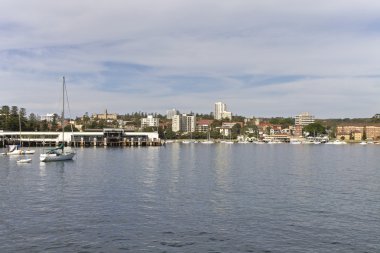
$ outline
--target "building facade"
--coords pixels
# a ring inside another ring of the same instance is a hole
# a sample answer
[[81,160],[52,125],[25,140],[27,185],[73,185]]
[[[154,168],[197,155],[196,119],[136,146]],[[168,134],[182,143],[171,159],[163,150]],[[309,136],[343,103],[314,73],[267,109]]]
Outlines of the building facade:
[[187,132],[195,132],[196,126],[196,117],[193,115],[182,114],[180,115],[174,115],[172,119],[172,131],[175,132],[180,132],[178,131]]
[[51,113],[49,114],[45,114],[47,115],[40,116],[40,120],[42,121],[46,120],[48,122],[52,122],[54,118],[55,114]]
[[167,119],[173,119],[174,114],[175,115],[179,115],[179,111],[175,109],[170,109],[172,110],[167,110],[166,115],[167,115]]
[[216,102],[214,106],[214,118],[218,120],[220,120],[226,118],[231,120],[232,118],[232,113],[227,111],[227,105],[225,103],[221,102]]
[[305,112],[295,116],[295,125],[306,126],[315,122],[315,116],[311,115],[307,112]]
[[148,115],[147,118],[142,118],[141,121],[141,126],[142,128],[147,127],[158,127],[159,125],[159,120],[158,118],[154,118],[152,115]]

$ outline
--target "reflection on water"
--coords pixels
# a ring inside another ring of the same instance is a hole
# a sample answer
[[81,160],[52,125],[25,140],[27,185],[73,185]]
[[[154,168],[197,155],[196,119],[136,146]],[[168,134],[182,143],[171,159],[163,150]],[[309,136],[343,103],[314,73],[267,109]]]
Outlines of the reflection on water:
[[92,148],[78,149],[75,161],[47,163],[38,163],[38,150],[31,164],[24,166],[16,165],[17,158],[0,157],[0,252],[116,252],[121,251],[140,252],[377,252],[379,248],[380,226],[377,218],[380,210],[380,171],[378,167],[380,146],[375,145],[364,147],[347,145],[340,147],[325,145],[207,145],[193,144],[185,145],[176,143],[165,147],[129,148]]

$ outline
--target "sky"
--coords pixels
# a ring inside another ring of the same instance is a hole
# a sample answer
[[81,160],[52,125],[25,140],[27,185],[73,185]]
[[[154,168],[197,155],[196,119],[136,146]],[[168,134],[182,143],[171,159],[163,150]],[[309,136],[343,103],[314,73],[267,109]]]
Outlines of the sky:
[[322,0],[318,1],[304,0],[131,0],[68,0],[62,1],[40,0],[0,0],[0,105],[18,106],[40,115],[60,111],[61,77],[65,75],[72,117],[95,113],[112,112],[122,114],[141,111],[165,114],[168,109],[176,108],[182,113],[196,112],[207,113],[213,111],[214,103],[220,101],[226,103],[229,111],[236,115],[263,117],[288,117],[304,112],[309,112],[319,118],[370,117],[380,112],[380,0]]

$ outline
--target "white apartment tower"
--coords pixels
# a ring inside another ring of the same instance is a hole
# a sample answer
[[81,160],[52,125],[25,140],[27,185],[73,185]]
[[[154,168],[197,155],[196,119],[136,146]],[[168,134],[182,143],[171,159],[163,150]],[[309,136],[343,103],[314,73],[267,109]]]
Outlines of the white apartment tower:
[[172,119],[172,131],[175,132],[181,131],[186,132],[195,132],[196,122],[195,116],[193,115],[181,114],[183,115],[174,115]]
[[175,109],[170,109],[172,110],[167,110],[166,114],[167,112],[167,119],[172,119],[174,115],[178,115],[179,113],[179,111]]
[[311,115],[307,112],[304,112],[296,116],[295,117],[295,125],[304,126],[306,126],[310,124],[315,122],[315,116]]
[[142,128],[147,127],[158,127],[159,125],[159,120],[158,118],[154,118],[152,115],[148,115],[147,118],[142,118],[141,121],[141,126]]
[[232,119],[232,113],[227,111],[227,107],[225,103],[221,102],[217,102],[215,103],[214,114],[214,119],[220,120],[225,118]]

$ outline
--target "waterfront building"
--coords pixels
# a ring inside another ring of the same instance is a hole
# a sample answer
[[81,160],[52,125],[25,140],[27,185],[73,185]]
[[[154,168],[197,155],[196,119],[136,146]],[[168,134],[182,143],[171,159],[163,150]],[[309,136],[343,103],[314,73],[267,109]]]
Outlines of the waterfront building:
[[361,132],[363,134],[365,131],[365,125],[363,124],[354,124],[356,125],[350,124],[352,125],[340,125],[336,127],[336,131],[337,135],[339,135],[347,133],[349,134],[355,132]]
[[159,120],[158,118],[154,118],[153,115],[148,115],[147,118],[142,118],[141,121],[141,126],[142,128],[147,127],[158,127],[159,125]]
[[232,119],[232,113],[228,111],[227,110],[227,105],[225,103],[221,102],[216,102],[214,106],[214,118],[218,120],[225,119]]
[[199,120],[198,120],[196,124],[196,131],[199,132],[208,132],[210,129],[210,127],[213,122],[213,120],[203,119]]
[[366,139],[376,140],[380,139],[380,126],[370,125],[372,126],[367,126],[365,127]]
[[315,122],[315,116],[311,115],[307,112],[304,112],[300,114],[295,116],[295,122],[294,135],[297,136],[302,136],[302,131],[304,126],[306,126]]
[[342,133],[338,133],[337,132],[336,139],[341,140],[346,140],[346,141],[351,139],[351,133],[345,132],[340,132]]
[[167,110],[166,115],[167,115],[167,119],[172,119],[174,115],[178,115],[180,114],[178,110],[174,109],[170,109],[172,110]]
[[172,131],[175,132],[181,131],[186,132],[195,132],[196,126],[196,119],[194,115],[180,114],[182,115],[174,115],[172,119]]
[[357,131],[352,132],[352,134],[353,140],[358,141],[362,140],[363,138],[363,132],[361,131],[355,130]]
[[[160,145],[160,140],[158,132],[125,132],[123,129],[105,128],[103,129],[98,129],[94,131],[78,132],[65,132],[63,141],[68,146],[133,146]],[[23,146],[58,146],[62,141],[62,132],[26,132],[12,131],[0,131],[0,146],[4,147],[7,144],[18,143],[22,142]]]

